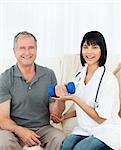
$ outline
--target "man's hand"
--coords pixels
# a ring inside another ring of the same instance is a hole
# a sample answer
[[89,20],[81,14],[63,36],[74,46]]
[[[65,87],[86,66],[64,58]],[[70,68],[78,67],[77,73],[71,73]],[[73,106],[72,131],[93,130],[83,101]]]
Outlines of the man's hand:
[[76,113],[75,109],[70,109],[69,111],[64,114],[60,117],[56,114],[51,114],[51,121],[52,119],[54,123],[58,123],[62,122],[67,119],[74,117],[76,117]]
[[63,121],[64,119],[64,115],[63,115],[60,117],[57,115],[53,113],[52,115],[51,113],[50,119],[55,123],[59,123]]
[[41,143],[38,138],[40,138],[40,136],[39,136],[33,131],[29,129],[22,127],[18,126],[16,129],[15,133],[22,141],[25,145],[29,147],[39,145],[41,145]]

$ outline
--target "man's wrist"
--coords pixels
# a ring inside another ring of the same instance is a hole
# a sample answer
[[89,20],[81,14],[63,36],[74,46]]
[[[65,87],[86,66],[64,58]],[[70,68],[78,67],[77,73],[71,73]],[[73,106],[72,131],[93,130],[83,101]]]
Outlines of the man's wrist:
[[12,131],[13,129],[12,133],[13,132],[17,135],[19,131],[20,126],[16,125],[14,125]]
[[65,104],[65,101],[57,100],[56,99],[55,103],[60,104],[60,103]]

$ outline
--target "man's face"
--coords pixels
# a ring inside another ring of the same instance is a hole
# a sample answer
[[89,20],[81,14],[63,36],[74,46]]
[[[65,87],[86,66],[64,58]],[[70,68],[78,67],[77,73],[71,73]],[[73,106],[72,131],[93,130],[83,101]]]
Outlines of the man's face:
[[37,50],[36,42],[35,42],[33,37],[29,36],[20,36],[17,40],[16,45],[14,49],[14,53],[18,63],[19,64],[26,67],[29,66],[33,65],[34,62],[36,58]]

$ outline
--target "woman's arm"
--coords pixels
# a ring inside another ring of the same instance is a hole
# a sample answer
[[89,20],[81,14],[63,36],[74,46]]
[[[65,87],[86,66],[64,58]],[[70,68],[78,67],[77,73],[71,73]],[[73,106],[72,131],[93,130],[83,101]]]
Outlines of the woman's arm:
[[72,110],[68,111],[64,114],[63,114],[62,118],[63,116],[63,120],[61,121],[74,117],[76,117],[76,111],[75,110]]
[[106,119],[99,116],[97,112],[96,113],[95,109],[86,104],[80,100],[77,96],[73,95],[72,96],[72,100],[79,106],[80,106],[81,109],[83,109],[83,111],[87,113],[90,117],[98,123],[100,124],[104,122]]
[[61,101],[72,100],[74,102],[85,112],[94,120],[98,123],[100,124],[104,122],[106,119],[99,116],[97,112],[96,113],[95,109],[86,104],[77,97],[78,96],[73,95],[69,95],[67,96],[63,96],[59,98],[56,98],[57,101],[57,99]]

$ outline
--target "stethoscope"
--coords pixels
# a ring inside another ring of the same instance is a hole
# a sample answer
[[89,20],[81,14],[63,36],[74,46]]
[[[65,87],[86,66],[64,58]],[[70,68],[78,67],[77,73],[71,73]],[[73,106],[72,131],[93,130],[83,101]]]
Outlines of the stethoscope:
[[[104,69],[100,79],[100,82],[99,82],[96,94],[94,104],[94,108],[100,107],[99,106],[99,102],[97,100],[98,95],[100,87],[103,77],[105,73],[106,68],[105,67],[104,65]],[[77,85],[79,85],[79,83],[81,79],[82,78],[78,75],[82,72],[78,72],[75,77],[76,79],[78,77]]]

